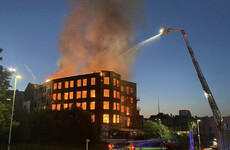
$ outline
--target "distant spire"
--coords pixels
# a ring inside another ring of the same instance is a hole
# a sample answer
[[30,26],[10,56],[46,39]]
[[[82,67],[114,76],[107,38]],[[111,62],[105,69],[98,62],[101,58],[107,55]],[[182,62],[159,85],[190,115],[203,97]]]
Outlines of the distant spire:
[[158,98],[158,114],[160,113],[160,109],[159,100],[159,96]]

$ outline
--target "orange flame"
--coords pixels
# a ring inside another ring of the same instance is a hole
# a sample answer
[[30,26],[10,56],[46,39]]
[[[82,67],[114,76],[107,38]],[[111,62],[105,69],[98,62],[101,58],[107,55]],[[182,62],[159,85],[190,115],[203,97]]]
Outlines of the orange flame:
[[46,79],[45,82],[46,83],[51,81],[51,79]]

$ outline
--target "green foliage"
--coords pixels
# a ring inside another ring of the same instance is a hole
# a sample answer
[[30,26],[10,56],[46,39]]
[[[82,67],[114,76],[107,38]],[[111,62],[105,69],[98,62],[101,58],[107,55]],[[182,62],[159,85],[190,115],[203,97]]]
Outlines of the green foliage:
[[[2,135],[9,131],[10,124],[11,114],[11,108],[10,104],[7,104],[0,102],[0,135]],[[14,121],[13,122],[13,126],[18,126],[19,124],[18,122]]]
[[0,64],[0,101],[6,100],[6,96],[5,98],[6,93],[10,86],[10,81],[9,81],[11,74],[9,71],[2,66]]
[[157,138],[166,139],[169,141],[167,142],[172,142],[173,137],[172,133],[169,129],[169,128],[161,124],[154,122],[150,121],[146,121],[144,124],[143,129],[143,131],[146,137],[146,138],[150,139],[148,138]]
[[8,131],[9,130],[10,120],[10,112],[11,110],[8,104],[3,104],[5,103],[0,102],[0,135],[2,135]]
[[190,145],[189,136],[188,134],[184,134],[180,135],[175,134],[175,138],[176,144],[184,149],[188,149]]
[[145,139],[145,135],[143,131],[139,130],[133,130],[135,131],[131,131],[129,136],[130,136],[131,139],[137,140],[141,140]]
[[14,142],[35,143],[73,143],[85,143],[85,139],[89,137],[92,141],[93,135],[93,128],[90,115],[86,112],[78,108],[72,108],[71,110],[57,111],[52,111],[46,110],[48,111],[32,112],[28,113],[24,110],[17,114],[15,118],[21,125],[14,129],[14,136],[11,137]]
[[[0,49],[0,53],[2,53],[3,49],[1,47]],[[2,57],[0,57],[0,60],[2,60]]]

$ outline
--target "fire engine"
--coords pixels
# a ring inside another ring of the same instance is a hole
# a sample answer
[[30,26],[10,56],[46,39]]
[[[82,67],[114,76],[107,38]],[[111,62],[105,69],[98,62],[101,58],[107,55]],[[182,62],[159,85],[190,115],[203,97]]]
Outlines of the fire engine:
[[108,140],[108,150],[166,150],[166,147],[162,147],[156,146],[156,144],[161,143],[166,143],[167,140],[163,139],[158,139],[142,140],[137,140],[121,139],[112,139]]

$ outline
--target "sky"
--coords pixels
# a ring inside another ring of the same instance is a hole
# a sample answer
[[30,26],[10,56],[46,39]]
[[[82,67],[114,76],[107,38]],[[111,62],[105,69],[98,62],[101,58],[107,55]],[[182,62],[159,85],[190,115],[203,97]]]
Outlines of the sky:
[[[160,28],[165,25],[170,28],[183,28],[187,34],[188,39],[193,49],[200,66],[223,116],[230,116],[230,58],[229,60],[230,52],[230,8],[229,10],[230,1],[224,0],[217,1],[211,0],[196,1],[192,0],[180,1],[182,0],[145,0],[144,11],[145,16],[135,28],[136,39],[133,43],[134,45],[155,35],[158,34]],[[59,0],[51,1],[41,0],[37,1],[33,0],[0,0],[0,47],[4,49],[1,55],[3,59],[0,64],[6,67],[16,67],[17,73],[22,75],[23,79],[19,80],[17,86],[19,90],[24,91],[29,82],[41,84],[57,69],[57,62],[60,57],[58,50],[58,35],[63,28],[65,18],[68,14],[68,4],[66,0]],[[133,76],[130,80],[137,83],[137,94],[140,99],[138,103],[142,115],[146,117],[157,114],[158,99],[160,103],[160,112],[177,115],[180,109],[189,109],[193,116],[211,116],[212,113],[204,94],[182,36],[179,32],[171,32],[166,36],[162,35],[157,39],[145,45],[140,48],[140,53],[136,60]],[[13,85],[13,79],[10,84]]]

